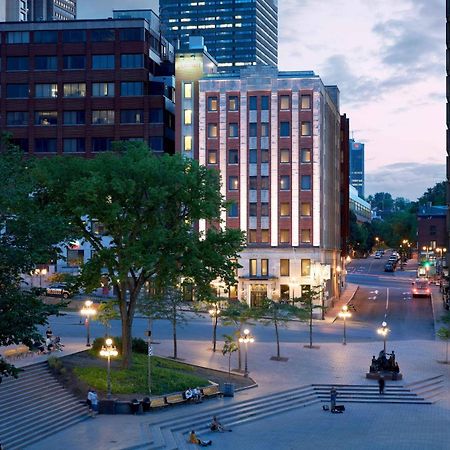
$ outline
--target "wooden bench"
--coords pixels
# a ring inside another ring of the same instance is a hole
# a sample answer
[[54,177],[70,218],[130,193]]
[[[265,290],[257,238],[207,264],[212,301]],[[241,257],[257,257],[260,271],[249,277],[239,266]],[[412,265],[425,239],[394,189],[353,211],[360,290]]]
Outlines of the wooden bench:
[[183,394],[181,393],[177,393],[179,394],[174,394],[167,396],[166,397],[166,403],[170,405],[180,404],[183,403],[187,402],[187,400]]
[[19,345],[19,346],[5,350],[3,354],[5,358],[12,359],[17,359],[30,353],[29,347],[25,345]]
[[154,409],[161,408],[169,405],[168,404],[167,402],[166,404],[165,397],[158,397],[160,398],[151,399],[150,404],[150,409]]
[[206,398],[210,398],[218,396],[222,396],[223,394],[220,390],[218,385],[212,385],[201,389],[202,395]]

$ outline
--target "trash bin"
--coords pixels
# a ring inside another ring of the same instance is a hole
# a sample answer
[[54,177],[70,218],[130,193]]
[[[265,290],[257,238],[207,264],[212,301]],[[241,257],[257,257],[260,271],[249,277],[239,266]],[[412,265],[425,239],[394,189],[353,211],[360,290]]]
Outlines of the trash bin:
[[133,399],[130,403],[130,405],[131,413],[135,415],[139,412],[140,407],[141,403],[137,399]]
[[142,406],[143,412],[147,412],[150,411],[150,406],[151,402],[149,397],[144,397],[142,401]]
[[226,397],[234,397],[234,395],[235,385],[232,383],[224,383],[223,395]]

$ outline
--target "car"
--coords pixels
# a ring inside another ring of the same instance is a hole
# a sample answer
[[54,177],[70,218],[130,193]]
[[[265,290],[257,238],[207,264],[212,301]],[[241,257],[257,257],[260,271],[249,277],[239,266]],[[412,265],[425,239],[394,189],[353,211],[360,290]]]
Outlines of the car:
[[389,262],[385,264],[384,269],[385,272],[394,272],[395,270],[395,265],[390,262]]
[[417,278],[412,284],[412,296],[415,297],[431,297],[431,291],[428,280],[423,278]]
[[46,289],[45,295],[50,296],[54,296],[61,297],[65,299],[66,299],[73,296],[74,294],[73,293],[65,283],[56,283],[54,284],[50,284]]
[[376,252],[374,256],[375,259],[381,259],[381,254],[382,253]]

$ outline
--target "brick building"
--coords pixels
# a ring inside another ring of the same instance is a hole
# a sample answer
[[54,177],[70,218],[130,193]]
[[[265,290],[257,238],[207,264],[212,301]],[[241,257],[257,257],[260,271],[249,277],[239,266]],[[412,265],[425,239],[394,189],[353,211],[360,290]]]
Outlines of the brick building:
[[137,140],[147,142],[154,151],[174,152],[174,49],[149,22],[143,19],[124,19],[120,20],[95,20],[1,23],[0,28],[1,84],[0,129],[12,134],[13,138],[27,153],[45,155],[68,153],[88,156],[111,148],[111,143],[116,140]]
[[[429,204],[420,206],[417,215],[418,226],[417,231],[418,248],[420,252],[425,253],[433,252],[437,248],[442,248],[447,247],[447,206],[432,206],[430,202]],[[423,250],[426,246],[429,250]]]
[[[340,135],[339,90],[334,86],[328,88],[314,72],[279,72],[275,67],[261,66],[243,69],[239,74],[215,74],[214,61],[203,49],[200,41],[187,52],[176,55],[177,101],[177,123],[176,134],[177,150],[220,172],[222,180],[222,194],[231,205],[222,215],[223,225],[237,227],[247,232],[248,244],[241,254],[238,286],[229,294],[254,306],[265,296],[285,300],[300,296],[303,291],[315,287],[322,288],[322,301],[326,306],[338,292],[338,280],[337,269],[341,262],[340,207]],[[200,223],[200,229],[206,230],[206,223]]]

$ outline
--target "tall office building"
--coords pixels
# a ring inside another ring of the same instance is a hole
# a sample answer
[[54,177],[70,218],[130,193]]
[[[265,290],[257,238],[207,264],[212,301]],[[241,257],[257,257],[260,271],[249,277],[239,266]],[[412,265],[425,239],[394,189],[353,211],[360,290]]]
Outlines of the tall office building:
[[76,20],[76,0],[0,0],[0,22],[35,21],[62,20]]
[[234,0],[207,0],[199,2],[181,2],[177,0],[160,0],[160,13],[163,35],[182,50],[189,50],[189,35],[203,36],[208,52],[218,61],[218,71],[223,72],[235,71],[245,66],[260,64],[277,66],[278,58],[278,9],[277,0],[246,0],[238,2]]
[[31,0],[0,0],[0,22],[11,21],[25,21],[29,20],[29,4]]
[[364,198],[365,186],[365,159],[364,144],[356,141],[353,139],[349,139],[350,165],[350,184],[356,188],[358,192],[359,197]]

